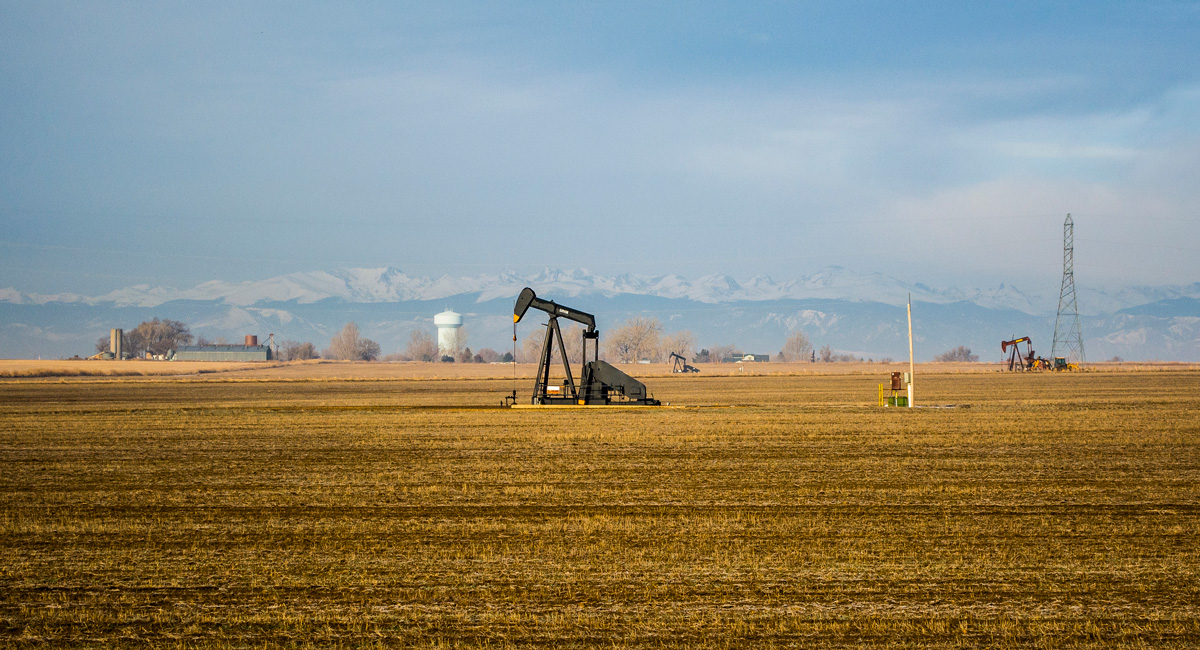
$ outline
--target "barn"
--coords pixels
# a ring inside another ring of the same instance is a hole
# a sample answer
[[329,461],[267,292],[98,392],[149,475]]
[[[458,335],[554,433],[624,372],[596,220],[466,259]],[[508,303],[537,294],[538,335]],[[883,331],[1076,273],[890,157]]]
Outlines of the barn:
[[173,360],[180,361],[268,361],[272,359],[272,351],[270,345],[258,345],[257,336],[247,335],[245,344],[211,344],[180,346],[175,351]]

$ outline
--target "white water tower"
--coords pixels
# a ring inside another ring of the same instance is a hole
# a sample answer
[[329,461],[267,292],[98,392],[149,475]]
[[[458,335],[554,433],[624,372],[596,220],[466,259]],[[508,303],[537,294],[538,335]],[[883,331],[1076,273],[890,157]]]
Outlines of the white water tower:
[[448,310],[434,316],[434,323],[438,330],[437,339],[439,354],[444,355],[455,354],[458,350],[458,333],[463,324],[463,319],[461,315],[455,312]]

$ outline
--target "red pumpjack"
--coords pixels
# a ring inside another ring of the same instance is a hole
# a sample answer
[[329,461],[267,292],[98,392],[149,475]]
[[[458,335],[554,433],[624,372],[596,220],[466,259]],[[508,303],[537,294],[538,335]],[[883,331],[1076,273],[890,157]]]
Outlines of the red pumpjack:
[[[1047,370],[1051,368],[1049,361],[1035,355],[1030,337],[1026,336],[1002,342],[1002,353],[1007,353],[1012,347],[1008,360],[1008,370],[1013,371],[1040,370]],[[1019,353],[1019,343],[1025,343],[1027,352],[1024,356]]]

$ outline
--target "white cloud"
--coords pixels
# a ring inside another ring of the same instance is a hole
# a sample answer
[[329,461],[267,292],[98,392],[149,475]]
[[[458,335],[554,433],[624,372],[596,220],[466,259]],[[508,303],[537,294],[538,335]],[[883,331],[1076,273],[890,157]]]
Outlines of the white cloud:
[[[274,247],[353,264],[427,265],[450,273],[500,267],[533,256],[541,263],[652,272],[770,272],[786,277],[834,263],[875,271],[904,253],[941,279],[959,274],[1053,274],[1062,214],[1079,214],[1080,237],[1130,244],[1091,244],[1096,275],[1142,277],[1155,281],[1196,270],[1185,249],[1194,239],[1200,147],[1200,90],[1185,56],[1173,69],[1129,72],[1014,51],[1018,64],[1006,65],[1005,50],[1050,42],[1050,26],[945,35],[917,20],[929,47],[895,53],[910,66],[887,61],[889,42],[860,40],[879,60],[802,41],[798,24],[707,25],[698,11],[694,33],[662,35],[632,16],[595,13],[427,8],[279,12],[255,7],[223,13],[157,10],[136,23],[106,11],[60,23],[44,16],[8,31],[23,40],[6,50],[34,72],[1,102],[29,102],[12,122],[14,159],[30,161],[4,185],[13,201],[40,208],[53,196],[54,235],[91,246],[104,239],[138,242],[139,250],[165,250],[185,240],[190,252],[263,261],[258,243],[229,233],[269,227]],[[1093,33],[1076,34],[1066,51],[1107,55],[1109,42]],[[892,25],[867,25],[854,18],[857,37],[898,38]],[[176,273],[155,258],[137,273],[152,276]],[[726,52],[710,33],[735,33],[738,50]],[[729,53],[729,66],[712,71],[689,54],[717,64]],[[969,28],[968,15],[935,17]],[[1145,43],[1123,41],[1125,58]],[[136,220],[93,215],[150,215]],[[909,21],[909,10],[887,13]]]

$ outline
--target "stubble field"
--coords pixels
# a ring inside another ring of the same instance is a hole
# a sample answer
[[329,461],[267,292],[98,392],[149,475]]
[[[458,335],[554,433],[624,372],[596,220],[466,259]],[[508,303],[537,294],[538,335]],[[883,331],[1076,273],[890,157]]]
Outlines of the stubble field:
[[0,380],[0,645],[7,647],[864,647],[1193,647],[1200,643],[1200,371],[1162,371],[1032,375],[925,373],[918,376],[918,409],[876,408],[876,386],[887,374],[655,377],[645,383],[669,408],[594,410],[512,410],[493,408],[513,386],[512,379],[230,377]]

